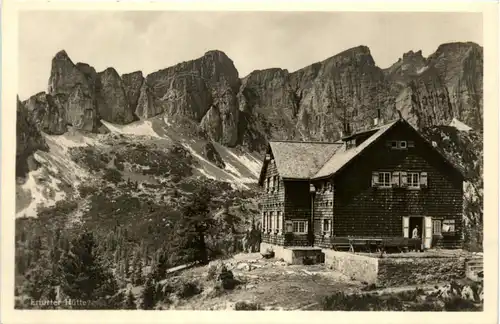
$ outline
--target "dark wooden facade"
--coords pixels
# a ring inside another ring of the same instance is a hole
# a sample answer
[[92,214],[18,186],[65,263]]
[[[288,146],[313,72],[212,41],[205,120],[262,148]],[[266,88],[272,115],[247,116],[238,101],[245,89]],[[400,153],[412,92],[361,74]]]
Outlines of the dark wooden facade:
[[[463,189],[463,175],[453,167],[427,142],[405,122],[400,122],[390,129],[339,170],[329,177],[307,180],[279,179],[280,190],[273,192],[266,192],[262,200],[263,212],[280,210],[282,217],[281,233],[264,233],[263,241],[271,244],[288,245],[310,245],[328,247],[332,237],[381,238],[411,236],[411,229],[404,219],[423,220],[421,230],[425,231],[425,224],[432,227],[432,245],[447,248],[461,247],[462,239]],[[399,183],[386,188],[373,184],[373,172],[390,172],[392,177],[399,179]],[[306,220],[308,229],[306,234],[285,234],[287,221]],[[403,173],[407,181],[410,172],[418,173],[419,177],[428,179],[426,184],[414,189],[401,184]],[[265,168],[265,178],[280,176],[272,160]],[[395,149],[390,145],[395,141],[405,141],[408,147]],[[445,223],[455,229],[446,233],[440,231]],[[363,138],[352,141],[357,146],[368,137],[365,133]],[[314,184],[315,192],[311,195],[310,188]]]

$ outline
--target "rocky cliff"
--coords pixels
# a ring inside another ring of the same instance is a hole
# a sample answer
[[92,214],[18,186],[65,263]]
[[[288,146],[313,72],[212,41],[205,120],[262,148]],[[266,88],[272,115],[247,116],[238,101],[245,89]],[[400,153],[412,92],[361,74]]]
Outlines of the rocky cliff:
[[46,151],[48,148],[43,137],[30,117],[29,110],[20,102],[18,97],[17,102],[17,107],[16,111],[17,113],[16,136],[16,176],[24,176],[30,169],[34,169],[36,167],[36,163],[32,157],[34,153],[38,150]]
[[475,43],[452,43],[440,45],[436,52],[425,58],[420,51],[406,53],[388,69],[382,69],[377,66],[367,46],[358,46],[294,72],[276,68],[255,71],[241,79],[232,60],[221,51],[208,51],[203,57],[160,70],[145,76],[139,71],[120,76],[112,67],[97,73],[93,67],[83,63],[74,64],[65,51],[58,52],[52,61],[52,67],[47,93],[38,93],[24,102],[30,113],[30,118],[47,134],[64,134],[68,125],[86,131],[95,132],[104,131],[101,120],[121,125],[163,114],[171,122],[181,119],[188,119],[196,123],[201,131],[215,141],[230,147],[241,145],[255,151],[262,151],[269,139],[320,140],[337,140],[346,121],[354,130],[370,127],[379,108],[383,119],[395,118],[399,109],[411,123],[420,128],[434,125],[449,124],[454,117],[475,129],[482,129],[482,107],[483,49]]

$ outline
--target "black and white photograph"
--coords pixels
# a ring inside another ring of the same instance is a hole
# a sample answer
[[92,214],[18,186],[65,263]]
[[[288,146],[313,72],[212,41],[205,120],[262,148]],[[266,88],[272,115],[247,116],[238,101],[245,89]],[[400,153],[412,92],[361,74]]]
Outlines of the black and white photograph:
[[[13,237],[13,303],[15,310],[298,311],[485,312],[486,244],[496,252],[497,236],[485,240],[485,149],[485,43],[482,12],[452,11],[309,11],[81,10],[18,10],[17,15],[17,83],[16,87],[15,148],[15,189],[15,215],[2,215],[15,220]],[[498,105],[486,109],[496,118]],[[488,275],[496,283],[494,268]]]

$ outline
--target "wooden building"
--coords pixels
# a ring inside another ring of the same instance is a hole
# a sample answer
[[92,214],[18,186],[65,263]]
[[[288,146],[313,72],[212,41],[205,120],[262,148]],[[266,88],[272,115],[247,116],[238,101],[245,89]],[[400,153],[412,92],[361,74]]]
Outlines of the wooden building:
[[262,242],[282,246],[310,246],[328,248],[336,238],[411,238],[416,225],[424,249],[434,246],[449,248],[459,248],[462,242],[463,174],[414,128],[402,118],[386,124],[375,126],[370,130],[346,136],[336,143],[310,142],[270,141],[258,183],[264,190],[262,201]]

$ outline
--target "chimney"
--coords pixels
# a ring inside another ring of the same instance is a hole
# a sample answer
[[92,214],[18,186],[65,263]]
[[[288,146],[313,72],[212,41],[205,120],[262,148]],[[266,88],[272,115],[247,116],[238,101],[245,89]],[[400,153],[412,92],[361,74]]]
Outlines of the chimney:
[[381,114],[380,109],[377,109],[377,116],[378,117],[374,118],[374,126],[378,126],[379,124],[380,122],[381,124]]
[[343,129],[341,133],[342,135],[342,137],[351,135],[351,127],[349,122],[348,121],[344,121]]

